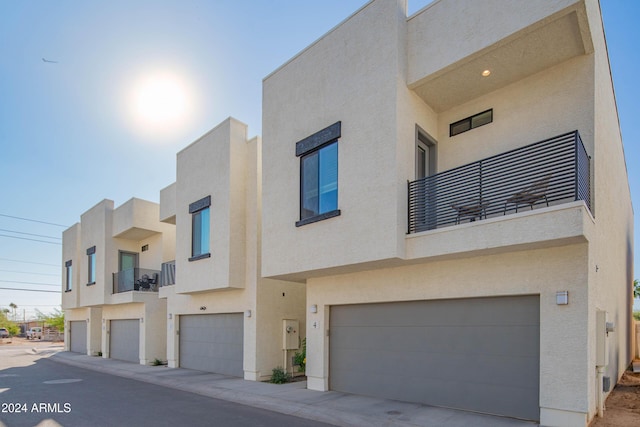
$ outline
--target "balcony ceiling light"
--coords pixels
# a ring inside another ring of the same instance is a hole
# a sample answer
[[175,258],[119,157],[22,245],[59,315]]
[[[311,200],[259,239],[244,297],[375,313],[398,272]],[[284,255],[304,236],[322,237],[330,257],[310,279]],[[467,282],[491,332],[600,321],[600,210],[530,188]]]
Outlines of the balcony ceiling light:
[[488,77],[491,73],[492,72],[488,69],[486,69],[481,73],[483,77]]

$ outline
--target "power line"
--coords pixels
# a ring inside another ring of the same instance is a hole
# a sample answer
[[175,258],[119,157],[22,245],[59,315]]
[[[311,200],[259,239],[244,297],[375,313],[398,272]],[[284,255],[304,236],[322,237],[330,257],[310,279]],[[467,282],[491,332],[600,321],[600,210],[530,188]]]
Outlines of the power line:
[[61,293],[61,291],[42,290],[28,289],[18,288],[14,288],[0,287],[0,290],[15,290],[19,291],[36,292],[55,293]]
[[0,237],[4,237],[16,239],[32,241],[46,243],[58,245],[62,245],[62,243],[58,242],[53,242],[41,240],[26,238],[14,236],[12,236],[0,234]]
[[27,221],[39,223],[56,226],[67,228],[68,228],[68,226],[54,223],[36,220],[26,218],[22,217],[8,215],[4,214],[0,214],[0,216],[5,217]]
[[29,274],[34,275],[53,276],[60,276],[60,274],[47,273],[43,273],[29,272],[23,271],[5,270],[1,270],[0,268],[0,272],[11,273]]
[[[32,305],[22,304],[17,307],[19,309],[25,307],[58,307],[62,305],[60,304],[56,304],[38,305]],[[8,306],[6,306],[6,308],[11,308]]]
[[61,267],[57,264],[52,264],[42,263],[30,261],[17,260],[4,258],[0,258],[0,261],[6,261],[22,263],[31,264],[42,265],[56,267]]
[[0,280],[0,282],[7,283],[29,284],[34,285],[53,286],[61,286],[61,284],[56,284],[38,283],[32,282],[14,281],[4,280]]
[[5,232],[7,232],[19,234],[32,236],[41,237],[60,240],[62,239],[60,237],[50,236],[38,234],[29,233],[16,231],[4,229],[0,229],[0,231]]

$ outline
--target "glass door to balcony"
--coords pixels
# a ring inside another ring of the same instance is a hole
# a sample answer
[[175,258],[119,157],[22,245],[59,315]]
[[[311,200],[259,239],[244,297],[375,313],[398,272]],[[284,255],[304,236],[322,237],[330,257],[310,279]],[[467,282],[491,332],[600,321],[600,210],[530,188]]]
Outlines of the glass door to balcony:
[[436,217],[435,204],[437,190],[436,181],[428,178],[436,174],[436,142],[421,129],[416,126],[416,152],[415,156],[416,164],[415,168],[416,176],[416,180],[424,180],[423,192],[417,197],[421,197],[421,202],[427,215],[420,219],[416,225],[421,231],[435,228],[433,221],[428,220]]
[[436,173],[436,144],[434,140],[428,136],[420,129],[417,130],[416,145],[416,179],[421,179]]
[[138,253],[119,251],[119,269],[118,292],[122,292],[126,290],[132,290],[135,282],[135,270],[138,266]]

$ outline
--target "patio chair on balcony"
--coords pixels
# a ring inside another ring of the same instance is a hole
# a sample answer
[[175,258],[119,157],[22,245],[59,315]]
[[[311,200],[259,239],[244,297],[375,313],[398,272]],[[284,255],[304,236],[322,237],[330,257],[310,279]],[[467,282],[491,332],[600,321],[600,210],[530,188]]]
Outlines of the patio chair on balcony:
[[476,218],[481,219],[486,218],[486,210],[490,203],[486,201],[481,198],[476,201],[464,202],[454,201],[456,202],[451,203],[451,207],[457,212],[456,220],[456,224],[460,224],[461,220],[468,219],[472,222],[476,220]]
[[547,191],[552,174],[550,173],[521,191],[514,194],[505,201],[504,213],[505,215],[509,204],[515,204],[516,214],[520,205],[529,205],[532,211],[534,204],[545,201],[547,206],[549,206],[547,195]]

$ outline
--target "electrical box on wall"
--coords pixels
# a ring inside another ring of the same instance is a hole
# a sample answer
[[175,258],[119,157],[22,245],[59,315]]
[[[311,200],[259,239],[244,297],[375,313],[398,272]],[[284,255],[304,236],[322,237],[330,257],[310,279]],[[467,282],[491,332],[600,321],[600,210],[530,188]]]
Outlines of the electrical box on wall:
[[283,319],[283,348],[286,350],[295,350],[299,349],[299,321],[295,320]]
[[607,331],[606,311],[601,311],[599,309],[596,313],[596,366],[608,366],[608,354],[607,337],[608,329]]

